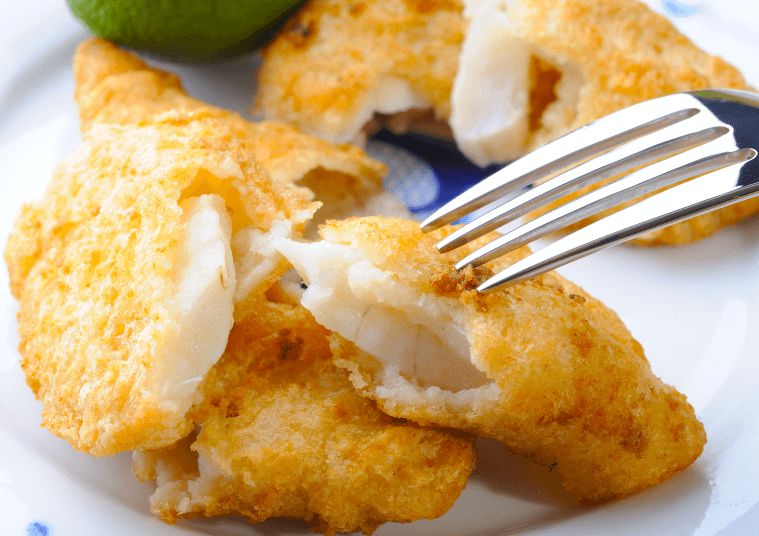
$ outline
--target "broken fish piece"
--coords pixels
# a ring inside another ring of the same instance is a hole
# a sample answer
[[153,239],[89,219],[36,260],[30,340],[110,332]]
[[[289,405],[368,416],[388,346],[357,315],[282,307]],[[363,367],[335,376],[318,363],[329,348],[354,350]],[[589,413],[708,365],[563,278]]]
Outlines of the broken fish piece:
[[[670,22],[640,2],[627,0],[604,2],[577,0],[549,3],[537,0],[467,0],[466,4],[471,18],[470,30],[462,46],[461,67],[453,86],[450,123],[458,145],[473,161],[481,165],[497,161],[513,160],[523,154],[606,115],[636,103],[673,93],[713,87],[722,88],[751,89],[737,69],[720,58],[706,53],[677,31]],[[643,235],[632,242],[641,245],[682,244],[696,241],[759,211],[759,199],[750,199]],[[605,181],[582,189],[533,211],[528,217],[533,218],[620,177],[613,177]],[[634,203],[637,199],[585,219],[564,229],[569,231],[582,227]],[[509,69],[502,68],[505,55],[509,57]],[[497,51],[485,55],[484,50]]]
[[[637,0],[596,1],[592,0],[480,0],[427,2],[392,0],[356,4],[339,0],[311,0],[263,52],[264,63],[259,74],[255,108],[266,119],[284,121],[332,141],[360,141],[375,116],[395,131],[416,130],[454,138],[460,150],[477,165],[507,162],[610,113],[642,101],[672,93],[712,87],[751,89],[734,66],[699,49],[667,20]],[[681,244],[696,241],[759,211],[759,199],[752,199],[652,232],[634,240],[642,245]],[[541,214],[570,199],[566,197],[542,208]],[[579,227],[607,214],[603,213],[575,225]],[[571,196],[575,197],[590,191],[591,186]]]
[[324,204],[306,230],[307,236],[316,236],[318,225],[330,218],[340,218],[350,214],[377,214],[410,217],[410,213],[403,203],[382,189],[382,179],[386,172],[385,166],[354,146],[333,144],[319,138],[305,134],[286,124],[274,121],[250,122],[237,114],[208,104],[187,95],[175,75],[150,67],[135,56],[100,38],[94,38],[81,43],[74,57],[75,98],[79,107],[82,131],[87,132],[93,123],[131,124],[149,121],[156,116],[171,110],[182,112],[202,112],[226,123],[251,149],[255,158],[266,170],[272,179],[294,184],[306,201],[316,200]]
[[286,26],[272,43],[263,50],[264,62],[258,77],[255,109],[267,119],[287,122],[310,134],[318,135],[330,141],[342,143],[360,140],[363,128],[376,114],[391,115],[401,112],[433,110],[432,117],[423,116],[428,122],[446,121],[450,113],[450,93],[467,24],[461,12],[463,7],[459,2],[446,0],[438,2],[393,0],[353,3],[342,1],[310,1]]
[[193,428],[187,414],[196,386],[223,351],[232,321],[233,304],[268,289],[290,266],[274,249],[266,269],[254,271],[261,264],[242,262],[234,247],[241,233],[298,237],[316,207],[302,200],[290,186],[271,179],[244,144],[225,123],[199,112],[167,112],[140,125],[92,125],[78,150],[58,165],[42,198],[21,207],[5,250],[12,292],[18,301],[19,351],[27,382],[43,405],[43,425],[78,449],[96,456],[172,444]]
[[715,87],[746,89],[747,85],[739,71],[721,59],[704,52],[676,30],[668,20],[637,0],[615,0],[601,3],[590,0],[460,0],[429,2],[393,0],[355,4],[339,0],[311,0],[264,51],[255,108],[266,118],[284,121],[329,140],[342,142],[355,140],[372,115],[431,109],[437,120],[447,123],[464,154],[480,165],[507,161],[605,115],[638,102],[674,92]]
[[254,523],[272,517],[291,517],[312,521],[320,533],[361,531],[368,535],[383,523],[435,518],[446,512],[464,488],[476,458],[472,436],[417,425],[404,420],[389,417],[354,391],[346,372],[332,365],[327,331],[299,304],[274,302],[261,295],[246,306],[245,316],[233,327],[226,352],[204,380],[200,398],[192,412],[200,432],[165,450],[134,453],[134,470],[140,480],[157,480],[157,487],[150,499],[151,511],[170,523],[180,518],[242,515]]
[[588,502],[624,497],[663,482],[692,463],[701,453],[707,436],[684,396],[654,376],[639,344],[611,310],[553,271],[496,294],[479,295],[475,288],[486,277],[530,253],[523,248],[482,267],[456,272],[454,263],[468,252],[439,254],[434,246],[450,229],[424,235],[415,223],[394,219],[366,218],[328,223],[322,230],[323,241],[311,244],[278,239],[273,244],[289,259],[308,285],[301,302],[322,325],[335,332],[330,341],[338,365],[350,371],[354,387],[389,414],[428,425],[447,426],[498,440],[510,448],[562,473],[566,488]]

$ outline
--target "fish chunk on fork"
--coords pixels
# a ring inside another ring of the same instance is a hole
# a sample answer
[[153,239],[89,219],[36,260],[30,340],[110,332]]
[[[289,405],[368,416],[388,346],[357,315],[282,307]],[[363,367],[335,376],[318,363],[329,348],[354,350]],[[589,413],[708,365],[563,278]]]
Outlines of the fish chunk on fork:
[[547,466],[555,464],[566,488],[586,503],[625,497],[655,486],[688,467],[701,453],[707,436],[685,396],[655,377],[641,347],[613,311],[553,271],[500,293],[480,296],[474,289],[481,281],[530,253],[525,247],[482,266],[457,272],[453,264],[464,254],[457,251],[440,255],[433,244],[452,230],[448,227],[425,236],[415,222],[377,218],[359,218],[325,224],[321,230],[324,241],[309,244],[281,239],[273,244],[289,259],[308,286],[300,302],[320,324],[333,332],[330,342],[336,365],[351,372],[350,379],[358,393],[375,401],[385,413],[426,425],[444,426],[498,440],[511,449]]
[[579,129],[523,157],[462,194],[434,213],[421,224],[424,231],[431,231],[499,200],[523,187],[534,186],[520,195],[497,206],[447,236],[437,246],[441,252],[451,251],[529,213],[539,207],[602,181],[613,181],[532,220],[481,247],[458,262],[456,268],[460,270],[469,265],[478,266],[535,240],[605,211],[610,212],[625,204],[625,208],[574,232],[478,285],[478,292],[492,292],[523,281],[605,248],[695,216],[707,215],[713,211],[759,195],[759,94],[740,90],[704,90],[667,96],[629,107]]

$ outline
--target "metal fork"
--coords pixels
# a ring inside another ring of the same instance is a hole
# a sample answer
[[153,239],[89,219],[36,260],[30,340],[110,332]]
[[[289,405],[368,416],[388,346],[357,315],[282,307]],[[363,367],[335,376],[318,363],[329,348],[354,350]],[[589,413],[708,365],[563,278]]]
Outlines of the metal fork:
[[[702,90],[670,95],[641,103],[611,114],[550,143],[510,164],[444,205],[421,224],[424,232],[436,229],[490,204],[496,206],[452,233],[437,245],[441,252],[450,251],[504,225],[541,206],[589,185],[620,176],[617,180],[571,201],[503,235],[462,259],[455,267],[459,270],[470,264],[479,265],[539,238],[607,209],[683,181],[688,181],[647,198],[572,233],[518,262],[481,284],[477,289],[481,294],[497,291],[639,235],[759,195],[759,159],[755,158],[759,149],[759,93],[735,90]],[[522,194],[503,203],[503,198],[525,188]]]

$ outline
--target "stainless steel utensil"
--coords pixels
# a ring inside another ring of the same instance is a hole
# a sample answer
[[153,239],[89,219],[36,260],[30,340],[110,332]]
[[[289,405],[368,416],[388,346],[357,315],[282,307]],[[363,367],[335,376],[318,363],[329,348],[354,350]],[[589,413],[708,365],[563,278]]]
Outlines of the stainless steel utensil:
[[443,206],[421,224],[426,233],[500,200],[519,189],[528,188],[522,194],[495,207],[454,232],[437,245],[441,252],[449,251],[502,226],[541,206],[591,184],[619,176],[617,180],[571,201],[501,236],[464,258],[456,266],[459,270],[469,264],[479,265],[539,238],[609,208],[683,181],[689,181],[656,194],[569,234],[494,276],[478,287],[480,293],[497,291],[605,248],[659,228],[759,195],[759,93],[735,90],[703,90],[670,95],[638,104],[611,114],[550,143],[510,164]]

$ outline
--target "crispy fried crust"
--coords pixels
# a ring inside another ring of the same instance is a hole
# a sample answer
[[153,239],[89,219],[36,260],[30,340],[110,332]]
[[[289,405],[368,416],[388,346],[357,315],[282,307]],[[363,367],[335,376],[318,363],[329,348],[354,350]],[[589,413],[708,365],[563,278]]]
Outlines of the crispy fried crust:
[[245,310],[245,318],[233,327],[226,353],[208,375],[202,387],[203,399],[192,412],[201,429],[196,440],[188,439],[168,451],[135,454],[135,473],[141,478],[159,481],[150,509],[168,523],[179,518],[241,514],[254,523],[272,517],[293,517],[314,521],[320,532],[328,534],[358,530],[368,534],[385,521],[406,522],[422,518],[435,518],[445,513],[462,491],[476,460],[472,437],[420,426],[385,415],[370,401],[357,395],[348,380],[348,374],[332,365],[327,333],[303,307],[259,299]]
[[548,125],[542,125],[545,131],[536,133],[530,147],[532,149],[603,116],[633,104],[671,93],[711,87],[747,89],[746,81],[737,69],[718,57],[707,54],[676,30],[666,18],[652,11],[644,4],[635,0],[614,0],[603,2],[588,0],[567,0],[549,3],[539,0],[521,0],[510,12],[514,33],[562,59],[566,59],[581,68],[584,82],[572,120],[564,124],[557,123],[555,131]]
[[81,43],[74,57],[75,98],[79,108],[83,133],[88,131],[94,122],[114,124],[140,123],[168,110],[188,111],[201,110],[227,123],[251,148],[257,161],[266,168],[272,178],[288,182],[296,182],[305,178],[311,172],[322,169],[332,172],[337,176],[348,175],[357,183],[358,189],[375,190],[381,187],[381,180],[386,171],[384,165],[368,157],[358,148],[346,145],[336,146],[321,139],[306,135],[287,125],[268,121],[257,123],[247,121],[237,114],[210,105],[186,95],[177,76],[150,67],[134,56],[120,49],[110,42],[96,37]]
[[[265,232],[275,220],[288,220],[301,230],[313,210],[286,185],[270,179],[265,170],[255,162],[250,150],[222,123],[200,111],[188,113],[169,112],[145,126],[94,126],[85,135],[85,141],[76,153],[59,164],[43,197],[21,208],[5,251],[12,291],[21,304],[18,317],[22,363],[29,384],[43,404],[43,425],[80,450],[99,456],[139,448],[152,448],[172,443],[189,431],[191,424],[174,405],[158,396],[156,383],[166,351],[178,335],[180,321],[172,280],[181,212],[179,201],[183,194],[221,193],[232,212],[233,228],[252,226]],[[288,266],[282,258],[268,275],[272,283]]]
[[[440,119],[448,120],[451,109],[451,91],[467,26],[459,0],[423,2],[392,0],[355,3],[338,0],[312,0],[264,51],[265,62],[260,73],[256,108],[268,118],[282,120],[330,139],[352,139],[358,129],[353,118],[367,107],[376,107],[381,96],[374,90],[385,77],[402,78]],[[563,0],[555,3],[542,0],[501,1],[510,20],[509,32],[541,53],[532,63],[528,138],[521,150],[528,151],[612,112],[645,100],[675,92],[712,87],[749,89],[739,71],[721,59],[704,52],[676,30],[671,23],[636,0]],[[753,199],[641,236],[636,243],[649,245],[690,243],[759,211],[759,199]],[[576,97],[557,100],[562,73],[568,65],[573,67],[582,84]],[[350,127],[354,130],[347,137],[340,134]],[[544,207],[547,212],[559,202]]]
[[[645,100],[673,93],[711,87],[722,88],[751,89],[737,69],[720,58],[705,53],[679,32],[663,17],[653,12],[642,3],[626,0],[603,2],[580,0],[560,2],[555,5],[535,0],[522,1],[516,15],[518,34],[538,43],[541,47],[582,67],[585,80],[575,112],[569,122],[556,117],[555,125],[543,124],[544,130],[536,132],[529,148],[533,149],[564,134],[612,112]],[[641,245],[686,244],[707,237],[719,230],[759,211],[759,199],[752,199],[640,236],[635,242]],[[585,188],[568,197],[542,207],[533,216],[547,212],[570,199],[583,195],[593,188]],[[569,229],[582,227],[607,215],[608,211],[578,223]],[[551,34],[554,28],[563,29],[557,34]]]
[[157,115],[170,110],[187,111],[202,111],[226,123],[252,150],[255,158],[268,172],[273,179],[295,185],[305,200],[316,200],[324,205],[306,229],[306,236],[316,237],[318,225],[327,219],[355,215],[378,214],[412,217],[405,205],[382,189],[382,179],[387,170],[383,164],[369,157],[356,146],[336,145],[315,137],[304,134],[292,127],[276,121],[249,122],[237,114],[212,106],[188,96],[175,76],[152,68],[106,40],[95,38],[82,42],[74,58],[75,97],[79,107],[83,133],[95,122],[114,124],[144,123]]
[[627,496],[663,482],[692,463],[701,452],[707,436],[685,397],[653,375],[641,347],[613,312],[553,271],[492,295],[478,295],[475,288],[484,278],[526,254],[523,249],[483,268],[456,272],[452,264],[465,253],[439,255],[433,245],[442,238],[441,232],[425,235],[412,222],[367,218],[332,223],[323,229],[325,239],[361,250],[374,267],[395,275],[386,284],[405,284],[405,293],[414,292],[413,303],[422,303],[424,294],[455,300],[453,308],[461,308],[473,365],[486,374],[497,389],[482,388],[447,394],[436,387],[424,388],[393,371],[391,367],[336,334],[330,339],[337,364],[352,371],[351,380],[360,393],[373,399],[388,414],[422,423],[456,428],[499,440],[511,449],[547,465],[553,464],[564,475],[566,488],[589,502]]
[[438,118],[446,119],[450,113],[450,95],[466,24],[461,14],[462,7],[458,2],[449,0],[440,1],[388,0],[353,3],[344,1],[326,0],[309,2],[288,24],[280,34],[263,52],[265,62],[259,74],[256,108],[268,118],[282,120],[295,125],[303,131],[320,135],[333,141],[351,141],[364,123],[356,124],[354,117],[361,115],[367,107],[374,108],[376,100],[397,97],[393,95],[376,94],[377,85],[386,80],[393,79],[407,85],[408,90],[420,98],[423,108],[433,108]]
[[[417,2],[409,0],[370,1],[357,4],[336,0],[312,0],[264,52],[265,63],[259,76],[258,108],[270,118],[281,118],[308,132],[318,132],[329,137],[331,124],[353,114],[381,77],[391,75],[407,79],[415,90],[428,99],[440,117],[447,118],[450,112],[450,93],[467,24],[462,12],[463,3],[456,0]],[[720,58],[706,54],[676,30],[669,21],[635,0],[596,2],[589,0],[565,0],[557,2],[538,0],[500,1],[508,15],[510,33],[562,62],[578,65],[585,81],[575,108],[562,111],[533,133],[530,149],[605,115],[638,102],[674,92],[711,87],[747,88],[741,73]],[[539,90],[532,95],[534,108],[550,104],[550,96]],[[549,77],[543,83],[557,82]]]

